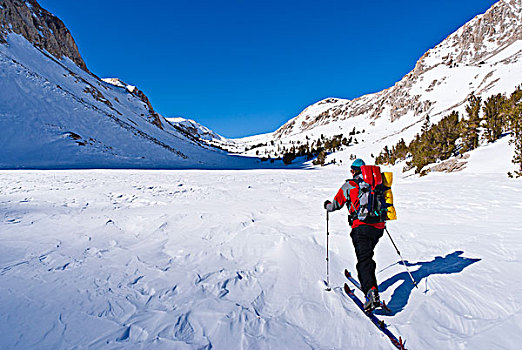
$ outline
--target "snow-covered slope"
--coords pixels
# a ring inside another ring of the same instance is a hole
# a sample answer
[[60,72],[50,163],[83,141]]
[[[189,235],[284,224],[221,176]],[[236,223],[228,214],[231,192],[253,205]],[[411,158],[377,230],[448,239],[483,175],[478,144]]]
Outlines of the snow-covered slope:
[[225,138],[208,128],[200,124],[193,120],[180,117],[173,117],[171,118],[166,118],[168,122],[184,130],[194,136],[209,143],[216,142],[224,142]]
[[116,79],[103,81],[89,72],[78,51],[70,34],[60,20],[44,10],[34,1],[0,0],[0,168],[191,168],[241,168],[254,166],[260,161],[243,157],[230,157],[224,152],[190,137],[181,129],[169,123],[155,111],[145,94],[134,86],[118,86]]
[[127,89],[130,93],[133,93],[136,89],[136,87],[132,85],[127,84],[122,81],[118,78],[102,78],[101,80],[112,85],[123,88]]
[[[343,268],[355,269],[355,261],[344,210],[330,214],[330,282],[333,292],[324,291],[326,272],[326,226],[322,201],[332,197],[347,177],[346,168],[328,167],[318,171],[149,171],[141,170],[23,171],[0,171],[0,349],[282,349],[390,349],[394,348],[342,292]],[[393,331],[404,338],[408,349],[441,349],[456,350],[517,349],[522,341],[522,311],[519,300],[522,290],[520,267],[522,252],[520,220],[522,183],[505,178],[505,169],[496,167],[494,154],[510,152],[504,141],[473,151],[471,158],[489,159],[476,169],[469,168],[457,174],[433,174],[424,178],[395,176],[394,194],[399,220],[389,224],[389,229],[420,286],[415,290],[387,237],[383,237],[376,248],[377,274],[382,296],[393,310],[393,316],[381,316]]]
[[518,0],[500,0],[485,13],[474,18],[420,58],[414,69],[393,86],[385,90],[352,100],[328,98],[310,106],[273,133],[259,137],[233,140],[236,151],[241,151],[249,146],[266,143],[265,147],[257,147],[245,153],[252,155],[256,153],[272,155],[284,146],[288,148],[298,142],[302,144],[316,140],[323,134],[326,138],[341,134],[346,136],[354,129],[365,133],[356,136],[359,144],[349,147],[347,153],[367,158],[377,155],[385,145],[394,145],[403,137],[407,143],[420,131],[423,122],[427,116],[434,124],[453,110],[463,113],[468,96],[473,92],[485,99],[493,94],[502,93],[511,94],[522,81],[522,2]]

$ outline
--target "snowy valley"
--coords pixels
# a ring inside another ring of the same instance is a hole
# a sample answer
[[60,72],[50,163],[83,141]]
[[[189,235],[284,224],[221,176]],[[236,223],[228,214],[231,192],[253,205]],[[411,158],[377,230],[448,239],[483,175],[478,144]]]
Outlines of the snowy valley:
[[255,167],[259,160],[232,156],[214,147],[210,147],[182,129],[168,122],[156,112],[146,95],[135,86],[126,86],[117,79],[101,80],[89,71],[67,29],[60,20],[40,7],[36,1],[1,0],[0,5],[0,110],[0,169],[140,168],[246,168]]
[[[331,199],[350,175],[347,169],[355,155],[372,163],[383,147],[395,145],[401,138],[410,143],[429,117],[434,124],[455,109],[462,117],[471,92],[484,99],[498,93],[509,95],[522,83],[522,3],[518,0],[501,0],[424,55],[413,70],[391,88],[352,100],[331,98],[315,103],[273,133],[230,140],[190,119],[161,117],[141,90],[116,78],[100,79],[89,71],[64,23],[40,7],[36,1],[0,0],[0,349],[395,349],[391,342],[368,319],[343,292],[345,267],[355,273],[356,261],[345,210],[329,214],[330,291],[325,291],[327,245],[324,200]],[[382,237],[375,252],[380,293],[393,312],[378,315],[393,333],[405,340],[405,349],[518,349],[522,339],[521,276],[522,246],[522,181],[505,175],[514,170],[514,133],[506,132],[496,142],[481,141],[479,147],[449,160],[462,164],[449,173],[435,171],[421,177],[412,170],[404,171],[405,160],[381,168],[394,173],[393,193],[399,219],[386,224],[420,287],[414,289],[388,237]],[[341,134],[353,140],[327,155],[326,166],[313,165],[314,159],[299,157],[286,166],[279,158],[291,148]]]
[[[331,292],[325,292],[326,227],[322,199],[331,198],[348,175],[343,168],[331,167],[322,170],[178,171],[115,170],[53,171],[3,171],[0,175],[0,207],[3,215],[0,224],[0,344],[3,349],[342,349],[393,349],[391,342],[381,334],[342,292],[344,268],[355,270],[355,260],[344,211],[330,215]],[[487,166],[458,173],[396,179],[394,191],[399,220],[387,225],[420,287],[415,290],[387,237],[383,237],[376,250],[377,274],[382,295],[395,314],[382,317],[394,333],[406,340],[406,349],[516,349],[522,340],[522,314],[518,298],[521,294],[520,263],[522,256],[521,229],[518,224],[522,207],[520,181],[506,180],[505,168],[494,170]],[[494,145],[474,155],[479,160],[494,158],[500,150]]]

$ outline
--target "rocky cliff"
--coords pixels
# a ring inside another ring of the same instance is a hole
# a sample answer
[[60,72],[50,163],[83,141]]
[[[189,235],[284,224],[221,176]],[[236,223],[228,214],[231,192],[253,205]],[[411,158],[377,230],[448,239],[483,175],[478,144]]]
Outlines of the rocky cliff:
[[88,71],[87,67],[79,52],[78,48],[71,34],[62,21],[58,18],[44,9],[34,0],[0,0],[0,42],[6,43],[5,35],[10,32],[21,34],[36,47],[47,51],[59,59],[65,56],[69,58],[84,70]]
[[[70,32],[61,20],[40,6],[36,0],[29,0],[25,1],[17,0],[0,0],[0,43],[6,43],[6,36],[10,31],[21,35],[36,47],[45,50],[54,56],[59,59],[67,57],[84,70],[90,73],[85,63],[80,54],[77,46]],[[134,89],[131,93],[133,94],[146,104],[150,113],[150,118],[153,124],[160,128],[164,127],[160,115],[155,111],[148,97],[140,89]]]

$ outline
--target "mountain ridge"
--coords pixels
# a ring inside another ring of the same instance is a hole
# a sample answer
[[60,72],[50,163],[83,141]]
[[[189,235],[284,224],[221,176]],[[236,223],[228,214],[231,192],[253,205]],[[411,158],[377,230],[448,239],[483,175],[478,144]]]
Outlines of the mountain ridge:
[[[315,126],[338,120],[369,114],[369,119],[375,119],[385,114],[389,115],[391,122],[403,116],[409,112],[413,112],[415,116],[424,116],[432,110],[434,102],[417,95],[411,95],[407,92],[417,81],[419,77],[442,64],[455,68],[459,64],[477,64],[484,60],[488,54],[492,55],[501,51],[518,40],[522,40],[522,4],[514,0],[500,0],[483,14],[478,15],[451,34],[439,44],[425,53],[417,62],[414,68],[401,79],[392,86],[386,89],[350,100],[335,98],[325,99],[309,106],[298,115],[287,122],[274,132],[274,138],[281,138],[300,131],[305,131]],[[312,107],[327,103],[332,100],[336,100],[340,103],[324,109],[313,117],[305,113]],[[495,50],[491,50],[484,39],[499,41],[494,45]],[[457,53],[449,52],[445,46],[459,46]],[[437,54],[446,49],[447,56],[437,58]],[[510,20],[506,24],[505,18]]]
[[[422,56],[411,71],[389,88],[350,100],[330,97],[311,105],[272,133],[237,139],[226,139],[194,121],[186,119],[168,121],[155,111],[149,99],[142,91],[115,78],[102,80],[88,70],[70,33],[60,20],[41,8],[35,0],[0,0],[0,56],[4,70],[0,99],[7,102],[0,109],[0,115],[21,119],[27,110],[19,110],[20,105],[42,103],[47,108],[50,101],[62,109],[60,96],[72,96],[81,106],[86,104],[128,131],[186,159],[192,158],[186,154],[198,154],[206,160],[193,159],[191,166],[209,161],[216,165],[218,161],[213,155],[220,154],[220,160],[230,164],[221,148],[248,156],[263,158],[278,158],[291,149],[324,137],[353,134],[354,139],[345,150],[349,157],[360,156],[371,159],[386,145],[391,146],[400,139],[411,140],[428,118],[434,123],[452,110],[462,111],[469,95],[473,93],[485,97],[497,93],[511,93],[521,82],[516,78],[522,75],[522,4],[515,0],[500,0],[484,13],[475,17]],[[72,140],[92,150],[93,146],[88,140],[93,139],[108,148],[126,146],[119,150],[124,153],[133,148],[130,164],[125,162],[126,166],[144,166],[138,159],[148,158],[147,167],[169,167],[165,159],[150,150],[143,154],[143,148],[124,141],[117,144],[99,141],[100,130],[85,126],[82,131],[67,127],[73,135],[78,135],[84,141]],[[47,89],[49,84],[54,86],[52,96],[36,96],[35,92]],[[72,121],[69,111],[63,110],[63,119],[53,121],[52,125],[62,125],[65,119]],[[15,153],[21,145],[15,142],[10,145],[4,139],[3,144],[9,146]],[[177,139],[193,146],[179,149]],[[22,37],[40,53],[35,52],[17,37]],[[212,150],[212,156],[202,156],[201,150]],[[9,132],[8,120],[4,118],[4,133]],[[27,88],[20,85],[33,86],[32,100]],[[78,104],[71,104],[69,110],[78,110]],[[54,144],[54,136],[49,135],[48,144]],[[31,110],[36,121],[42,117]],[[35,83],[35,76],[41,77],[39,85]],[[159,157],[160,161],[155,166],[153,160]],[[194,146],[199,150],[194,153],[190,148]],[[103,164],[111,163],[109,159],[104,159]],[[22,82],[21,70],[26,76]],[[17,132],[18,137],[23,138],[24,134]],[[121,166],[117,160],[113,160],[116,166]],[[62,164],[75,164],[72,160]],[[64,41],[62,46],[55,44]]]
[[0,169],[132,168],[155,168],[168,169],[191,168],[247,168],[256,167],[259,160],[246,157],[229,156],[226,152],[204,143],[183,129],[171,124],[155,111],[148,97],[136,87],[132,89],[122,88],[103,81],[89,71],[78,51],[71,34],[58,18],[41,8],[36,1],[0,0],[0,28],[2,40],[0,44],[0,155]]
[[522,3],[514,0],[500,0],[482,14],[476,16],[421,56],[413,69],[391,87],[350,100],[334,97],[327,98],[308,106],[300,113],[272,133],[258,136],[231,140],[229,149],[246,155],[275,158],[281,157],[286,153],[311,155],[311,150],[320,148],[319,144],[328,140],[348,138],[353,139],[328,155],[329,161],[344,160],[362,157],[370,162],[375,161],[377,155],[385,146],[392,147],[402,139],[407,143],[413,140],[428,120],[434,125],[453,111],[459,112],[461,118],[467,115],[465,109],[469,96],[474,95],[485,99],[498,93],[508,95],[514,92],[522,81]]

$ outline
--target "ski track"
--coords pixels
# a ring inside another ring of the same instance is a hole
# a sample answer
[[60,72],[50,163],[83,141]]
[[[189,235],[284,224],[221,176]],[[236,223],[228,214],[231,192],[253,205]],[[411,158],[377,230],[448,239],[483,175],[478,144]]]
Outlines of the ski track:
[[[365,317],[342,292],[344,267],[355,273],[355,259],[348,232],[345,209],[330,216],[331,293],[324,292],[326,242],[323,200],[332,198],[347,176],[343,169],[331,168],[324,171],[304,170],[274,171],[147,171],[125,170],[57,171],[0,171],[0,349],[347,349],[354,348],[393,349],[392,345]],[[522,182],[505,179],[505,174],[465,174],[396,179],[394,191],[400,221],[389,223],[389,229],[420,286],[414,291],[388,238],[383,237],[375,252],[381,293],[395,312],[394,316],[381,316],[411,349],[514,349],[522,340],[522,313],[517,299],[522,293],[519,265],[522,260],[520,218]]]

